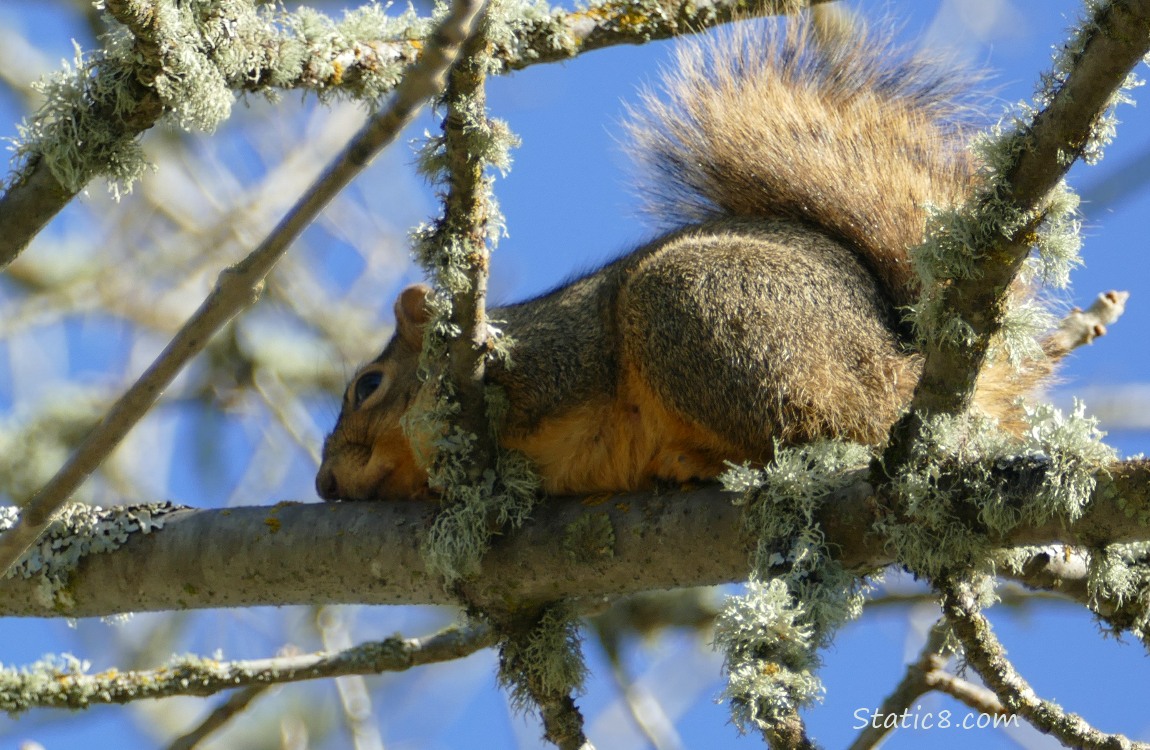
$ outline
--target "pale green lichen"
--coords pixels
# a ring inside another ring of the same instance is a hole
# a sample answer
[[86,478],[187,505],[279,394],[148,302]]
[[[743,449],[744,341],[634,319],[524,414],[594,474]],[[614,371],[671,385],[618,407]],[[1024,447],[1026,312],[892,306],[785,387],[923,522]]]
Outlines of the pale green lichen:
[[1060,181],[1048,194],[1043,222],[1034,238],[1036,250],[1028,259],[1026,268],[1029,276],[1046,285],[1056,288],[1066,288],[1069,284],[1071,271],[1082,264],[1080,253],[1082,243],[1080,231],[1081,223],[1078,217],[1079,197],[1064,181]]
[[821,682],[814,673],[819,663],[813,647],[814,629],[806,620],[804,609],[782,580],[774,579],[764,582],[751,578],[743,596],[729,598],[715,625],[715,645],[724,652],[728,683],[722,697],[730,701],[735,724],[744,732],[749,726],[769,728],[782,717],[819,699],[824,691]]
[[284,70],[285,85],[303,85],[315,90],[322,101],[340,98],[356,99],[373,106],[398,83],[406,67],[415,57],[403,54],[403,50],[389,45],[393,42],[423,40],[442,16],[442,7],[431,17],[419,17],[411,6],[397,15],[390,17],[378,3],[372,3],[347,11],[339,22],[311,8],[301,8],[296,12],[277,19],[277,23],[291,32],[279,53],[276,68],[287,67],[287,58],[299,59],[295,76]]
[[94,57],[85,56],[77,46],[73,64],[65,63],[62,71],[46,78],[35,85],[44,97],[44,104],[33,116],[17,127],[18,138],[13,141],[14,158],[12,184],[23,179],[35,163],[42,161],[58,182],[71,192],[78,192],[96,175],[108,177],[111,192],[118,198],[148,168],[141,147],[125,129],[106,115],[105,108],[118,112],[130,112],[139,107],[136,90],[127,76],[111,72],[102,53]]
[[1145,648],[1150,649],[1150,542],[1114,544],[1089,551],[1090,560],[1088,586],[1090,608],[1106,620],[1116,632],[1130,631],[1142,642]]
[[254,674],[265,677],[266,682],[274,680],[275,672],[266,670],[261,672],[220,662],[221,657],[210,658],[194,655],[172,656],[164,667],[148,672],[121,672],[115,669],[90,675],[91,663],[66,653],[59,655],[51,655],[24,667],[0,667],[0,709],[14,716],[36,707],[62,707],[84,709],[92,705],[114,702],[123,703],[140,698],[187,694],[193,686],[233,682]]
[[574,696],[581,693],[588,672],[581,655],[581,640],[577,617],[567,604],[559,603],[548,607],[530,630],[505,639],[501,645],[499,683],[510,691],[512,704],[518,710],[524,711],[536,704],[540,697]]
[[[410,436],[429,436],[434,455],[419,457],[429,467],[429,483],[443,498],[442,508],[422,547],[430,569],[443,576],[448,583],[477,574],[495,527],[517,527],[527,518],[538,497],[539,479],[524,456],[495,447],[495,466],[486,470],[477,484],[469,481],[477,437],[451,424],[459,409],[447,370],[448,342],[462,333],[453,318],[455,300],[471,291],[471,277],[477,259],[485,256],[505,231],[492,188],[493,176],[484,173],[475,187],[482,227],[462,227],[455,224],[474,217],[443,216],[413,231],[413,253],[428,272],[436,291],[429,299],[430,319],[419,366],[424,389],[433,402],[424,410],[412,410],[404,420],[404,429]],[[488,118],[480,95],[460,93],[451,102],[453,116],[459,120],[460,149],[466,152],[468,160],[486,172],[494,170],[504,173],[510,168],[510,151],[518,142],[504,123]],[[435,184],[448,185],[450,164],[445,134],[429,135],[419,153],[419,169]],[[496,327],[489,327],[488,361],[510,366],[511,347]],[[498,417],[506,411],[506,396],[495,388],[484,396],[492,436],[498,432]],[[474,247],[476,230],[481,230],[486,247]],[[485,70],[482,60],[473,63]]]
[[742,731],[753,725],[767,731],[797,710],[821,698],[822,686],[814,671],[819,667],[818,649],[827,646],[840,625],[860,614],[865,584],[861,577],[843,569],[829,554],[815,516],[824,497],[852,481],[850,470],[865,466],[872,456],[866,447],[833,441],[777,450],[774,461],[763,470],[735,466],[721,477],[726,489],[744,494],[738,502],[747,504],[745,519],[748,532],[757,542],[746,594],[731,598],[717,621],[715,644],[724,651],[728,682],[724,697],[730,700],[734,720]]
[[1096,420],[1085,416],[1084,407],[1078,402],[1068,415],[1046,404],[1026,409],[1028,428],[1018,439],[1001,431],[992,419],[972,414],[933,418],[927,422],[923,437],[900,474],[892,479],[891,489],[901,502],[901,514],[881,520],[878,530],[885,534],[898,559],[918,574],[934,577],[946,570],[986,566],[991,543],[988,535],[1003,536],[1022,523],[1039,524],[1056,517],[1070,522],[1079,518],[1094,493],[1095,473],[1115,458],[1114,450],[1102,443]]
[[[67,505],[59,511],[39,538],[6,573],[6,578],[36,579],[37,595],[41,605],[66,612],[72,603],[68,588],[79,563],[86,556],[114,551],[124,545],[133,533],[147,534],[164,526],[167,515],[182,508],[167,502],[107,509],[76,503]],[[20,512],[14,506],[0,506],[0,531],[12,528]]]
[[[729,490],[748,492],[748,531],[758,542],[747,593],[730,601],[715,626],[715,643],[725,652],[728,681],[726,692],[738,728],[758,727],[767,731],[821,697],[818,650],[829,644],[839,626],[860,614],[865,581],[831,560],[814,516],[823,497],[858,478],[850,469],[866,465],[873,455],[864,447],[833,442],[777,450],[774,463],[765,469],[734,468],[723,477]],[[994,603],[992,536],[1005,533],[1021,523],[1040,523],[1051,518],[1078,519],[1094,491],[1094,474],[1115,456],[1101,441],[1096,422],[1086,417],[1078,404],[1069,416],[1045,405],[1027,411],[1029,427],[1020,439],[1004,433],[990,420],[972,415],[931,420],[908,466],[891,481],[892,496],[899,498],[898,510],[883,517],[873,529],[886,537],[897,559],[915,573],[931,577],[958,572],[972,579],[981,607]],[[1126,591],[1126,596],[1147,596],[1140,570],[1123,578],[1110,573],[1111,590]],[[1141,636],[1143,619],[1129,627]]]
[[605,513],[583,514],[564,529],[562,547],[573,563],[583,563],[612,557],[614,553],[615,537],[614,527],[609,516]]
[[[994,246],[1003,236],[1010,236],[1037,217],[1023,213],[995,196],[999,191],[995,169],[988,169],[989,183],[963,207],[930,211],[926,240],[911,252],[923,291],[922,297],[910,310],[910,318],[915,324],[920,346],[928,340],[943,341],[955,346],[971,346],[977,337],[968,321],[952,314],[944,304],[943,295],[951,280],[973,278],[980,262],[975,250]],[[1080,263],[1080,223],[1077,218],[1078,198],[1064,183],[1060,183],[1042,210],[1041,221],[1028,239],[1036,249],[1024,266],[1023,284],[1039,282],[1055,287],[1068,285],[1070,271]],[[1050,330],[1056,321],[1041,304],[1030,301],[1010,306],[1005,314],[1001,333],[992,340],[992,354],[1001,350],[1016,365],[1042,357],[1038,337]],[[988,162],[1003,162],[1015,144],[1006,137],[1001,142],[987,137],[976,148]]]
[[[416,55],[410,41],[424,38],[434,19],[418,17],[412,9],[391,17],[375,2],[349,12],[338,22],[307,8],[292,13],[274,5],[258,5],[247,0],[164,1],[151,4],[144,16],[146,39],[138,40],[124,27],[113,21],[100,51],[84,54],[77,46],[74,62],[40,82],[44,105],[18,128],[10,185],[23,180],[34,166],[42,162],[65,189],[78,193],[93,177],[104,176],[114,196],[127,192],[148,166],[136,136],[159,120],[184,128],[211,131],[229,116],[237,91],[274,93],[276,87],[309,88],[322,98],[349,97],[373,106],[394,87]],[[145,98],[153,95],[159,100],[145,105]]]
[[1001,328],[991,348],[992,355],[1003,354],[1013,367],[1018,368],[1024,367],[1028,363],[1038,362],[1044,359],[1046,355],[1042,343],[1042,338],[1055,328],[1058,322],[1056,318],[1043,303],[1032,300],[1027,300],[1007,308],[1003,316]]
[[501,54],[488,56],[485,61],[487,75],[495,75],[505,71],[505,59],[528,60],[537,56],[537,52],[525,41],[531,36],[526,32],[535,32],[541,28],[552,28],[552,35],[549,39],[551,48],[568,49],[560,35],[565,25],[556,23],[555,11],[546,0],[501,0],[489,6],[487,35],[492,48],[500,50]]
[[[537,501],[539,482],[531,466],[522,455],[504,451],[498,458],[495,471],[486,470],[481,483],[460,482],[447,486],[443,493],[446,499],[423,543],[422,550],[429,569],[439,574],[449,583],[475,576],[479,573],[481,560],[490,547],[493,531],[491,526],[517,528],[528,518]],[[468,457],[466,453],[446,453],[442,448],[438,454],[446,457],[443,463],[449,467],[464,466]]]
[[0,667],[0,709],[12,716],[39,705],[57,705],[80,706],[86,705],[96,693],[95,689],[81,692],[73,696],[72,678],[83,675],[90,669],[90,663],[79,659],[71,654],[61,654],[48,656],[23,668]]

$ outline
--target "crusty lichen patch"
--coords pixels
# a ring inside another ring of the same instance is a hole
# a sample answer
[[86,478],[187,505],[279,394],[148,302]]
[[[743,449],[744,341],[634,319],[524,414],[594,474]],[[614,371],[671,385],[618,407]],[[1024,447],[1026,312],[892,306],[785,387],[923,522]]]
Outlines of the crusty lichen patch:
[[[166,515],[183,508],[168,502],[106,508],[78,503],[67,505],[59,512],[36,543],[6,572],[5,577],[31,579],[38,576],[37,597],[43,606],[67,611],[73,604],[68,590],[72,575],[80,561],[88,555],[113,551],[124,545],[134,533],[146,534],[163,527]],[[12,506],[0,507],[0,532],[14,525],[19,513],[18,509]]]
[[572,562],[583,563],[599,559],[608,559],[614,556],[615,535],[614,528],[609,517],[605,514],[582,515],[565,528],[562,545]]

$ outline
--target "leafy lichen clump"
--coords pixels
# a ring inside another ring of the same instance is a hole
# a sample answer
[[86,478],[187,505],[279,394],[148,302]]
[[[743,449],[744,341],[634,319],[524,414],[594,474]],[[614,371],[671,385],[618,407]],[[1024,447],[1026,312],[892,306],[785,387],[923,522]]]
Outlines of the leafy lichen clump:
[[581,641],[577,618],[567,605],[559,603],[549,606],[528,631],[507,639],[501,644],[499,682],[511,692],[512,705],[518,710],[524,711],[539,702],[540,696],[571,696],[581,693],[587,670],[581,655]]
[[822,442],[795,448],[777,449],[774,461],[764,471],[735,466],[721,478],[728,490],[743,492],[748,531],[758,541],[746,594],[731,599],[716,624],[715,644],[723,650],[729,681],[724,696],[730,700],[735,723],[745,731],[750,725],[769,731],[789,715],[821,698],[822,686],[815,672],[819,665],[818,649],[827,645],[840,625],[861,613],[864,579],[847,571],[830,557],[814,514],[823,498],[851,481],[849,470],[866,465],[872,456],[866,447],[838,442]]
[[608,515],[595,513],[581,516],[565,528],[562,547],[572,561],[578,563],[612,557],[615,543],[614,528]]
[[[737,466],[722,477],[728,489],[745,493],[747,530],[757,541],[751,578],[746,595],[731,600],[716,625],[716,644],[724,650],[729,680],[726,691],[737,725],[769,730],[821,696],[818,649],[827,646],[839,626],[860,613],[866,584],[861,576],[843,569],[828,553],[815,515],[824,497],[854,481],[873,456],[865,447],[833,442],[777,450],[774,462],[762,471]],[[980,600],[988,604],[993,595],[986,576],[996,564],[994,541],[1020,524],[1039,524],[1056,517],[1070,522],[1080,517],[1094,490],[1094,472],[1115,458],[1113,450],[1101,442],[1101,434],[1079,403],[1068,416],[1045,404],[1027,410],[1029,427],[1019,439],[1000,430],[992,420],[972,415],[932,418],[905,469],[890,481],[898,505],[880,516],[873,530],[886,538],[896,558],[916,574],[934,578],[948,571],[964,570],[976,574]],[[1126,561],[1120,575],[1114,572],[1125,559],[1117,551],[1107,557],[1109,574],[1096,574],[1098,591],[1122,600],[1148,598],[1150,574]],[[1144,616],[1128,627],[1140,636],[1149,617]]]
[[1069,415],[1045,404],[1026,410],[1029,427],[1018,440],[999,430],[993,421],[981,416],[935,417],[928,422],[923,438],[901,473],[892,480],[892,490],[901,501],[900,514],[887,517],[878,523],[897,555],[913,572],[933,578],[946,569],[989,566],[989,552],[993,536],[1003,536],[1021,523],[1038,524],[1057,517],[1071,522],[1080,517],[1095,487],[1094,472],[1116,458],[1114,450],[1102,443],[1096,420],[1085,416],[1083,404],[1078,403]]
[[1128,631],[1134,634],[1146,648],[1150,648],[1150,543],[1113,544],[1089,552],[1090,563],[1088,585],[1090,608],[1104,617],[1117,632]]
[[63,707],[82,709],[98,703],[124,703],[140,698],[188,693],[195,686],[240,680],[253,674],[268,682],[276,680],[274,672],[259,673],[236,663],[222,663],[220,655],[210,658],[189,654],[171,657],[165,666],[150,672],[123,672],[113,669],[94,674],[89,673],[91,664],[70,654],[50,655],[25,667],[0,667],[0,709],[13,716],[34,707]]

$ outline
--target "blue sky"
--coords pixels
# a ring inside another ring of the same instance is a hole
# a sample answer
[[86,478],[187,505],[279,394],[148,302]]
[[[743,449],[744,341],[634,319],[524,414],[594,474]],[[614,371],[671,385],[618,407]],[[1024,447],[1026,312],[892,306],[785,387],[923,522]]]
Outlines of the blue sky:
[[[490,107],[523,139],[510,173],[496,187],[509,231],[492,259],[492,297],[497,301],[512,301],[536,294],[649,238],[628,185],[627,162],[619,143],[625,103],[669,61],[670,44],[602,50],[567,63],[534,67],[490,82]],[[1103,638],[1085,611],[1057,603],[991,614],[1013,658],[1038,691],[1106,728],[1150,739],[1150,720],[1142,709],[1150,684],[1150,666],[1140,645]],[[1150,212],[1150,193],[1144,183],[1115,204],[1084,204],[1084,267],[1074,273],[1072,290],[1055,295],[1066,303],[1086,306],[1098,292],[1117,287],[1133,292],[1127,314],[1104,339],[1077,353],[1062,371],[1056,397],[1064,403],[1076,392],[1148,381],[1144,331],[1150,322],[1150,277],[1145,273],[1146,217]],[[992,71],[990,82],[1002,107],[1027,98],[1079,5],[1065,0],[945,3],[923,2],[860,3],[868,15],[886,13],[900,19],[906,38],[931,47],[954,47],[960,56]],[[491,653],[404,676],[371,678],[378,688],[374,708],[388,748],[447,748],[473,746],[474,732],[482,733],[489,747],[534,747],[539,730],[531,723],[511,716],[494,684],[494,662]],[[813,732],[828,748],[849,744],[856,709],[877,705],[901,676],[904,662],[915,656],[915,630],[933,619],[930,608],[889,607],[846,627],[825,657],[826,701],[809,715]],[[691,635],[671,634],[630,654],[629,667],[650,690],[689,697],[677,724],[686,747],[760,747],[756,737],[738,738],[723,707],[713,703],[721,690],[717,656],[694,648]],[[48,748],[161,746],[144,728],[149,720],[112,707],[79,714],[35,712],[15,722],[0,719],[0,749],[34,738]],[[308,615],[301,610],[197,614],[189,642],[202,652],[221,648],[228,657],[259,657],[274,653]],[[0,620],[0,662],[22,665],[50,651],[70,650],[102,667],[115,626],[84,620],[73,631],[60,621]],[[1144,102],[1120,109],[1118,139],[1097,167],[1075,167],[1069,180],[1085,197],[1101,196],[1100,187],[1150,151],[1150,114]],[[598,748],[633,747],[625,722],[615,722],[619,700],[596,646],[587,644],[594,677],[582,702]],[[11,24],[46,44],[50,64],[71,55],[70,29],[60,21],[55,5],[16,1],[0,9],[0,26]],[[447,613],[393,608],[359,609],[355,637],[425,633],[448,619]],[[886,748],[1015,747],[1011,733],[940,731],[896,733]],[[391,225],[410,226],[435,212],[430,190],[368,203]],[[427,115],[363,179],[360,189],[392,179],[389,170],[402,171],[401,185],[414,185],[406,143],[435,124]],[[173,497],[201,506],[215,503],[190,466],[172,468],[165,490]],[[1150,450],[1145,429],[1112,429],[1109,441],[1127,454]],[[331,686],[283,688],[281,698],[336,706]],[[12,136],[19,116],[10,97],[0,96],[0,135]],[[286,494],[266,499],[314,499],[306,467]],[[104,368],[102,347],[75,346],[70,354],[96,357],[87,367]],[[921,710],[967,712],[949,700],[928,697]],[[379,316],[387,323],[396,287],[380,291]],[[142,616],[114,637],[128,639],[151,620]],[[1042,739],[1024,732],[1024,747],[1044,747]],[[403,282],[417,279],[417,270],[396,271]],[[372,357],[384,336],[357,355]],[[301,104],[288,96],[283,106],[294,112]],[[895,586],[906,589],[913,583],[895,575]],[[226,497],[227,485],[212,490]]]

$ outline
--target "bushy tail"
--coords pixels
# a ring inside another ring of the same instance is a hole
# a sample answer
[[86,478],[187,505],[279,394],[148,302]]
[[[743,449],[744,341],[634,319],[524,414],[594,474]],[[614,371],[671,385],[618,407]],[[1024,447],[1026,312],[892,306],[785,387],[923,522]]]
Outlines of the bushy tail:
[[918,282],[908,258],[908,249],[922,241],[927,206],[950,206],[964,199],[976,166],[964,147],[975,118],[965,93],[969,75],[923,57],[892,48],[890,42],[859,31],[825,40],[816,37],[808,21],[791,20],[784,32],[775,24],[749,23],[705,41],[685,44],[679,53],[677,68],[665,75],[662,91],[646,92],[630,126],[641,170],[640,188],[659,224],[672,227],[725,217],[784,218],[817,226],[857,249],[898,306],[912,304],[917,296]]

